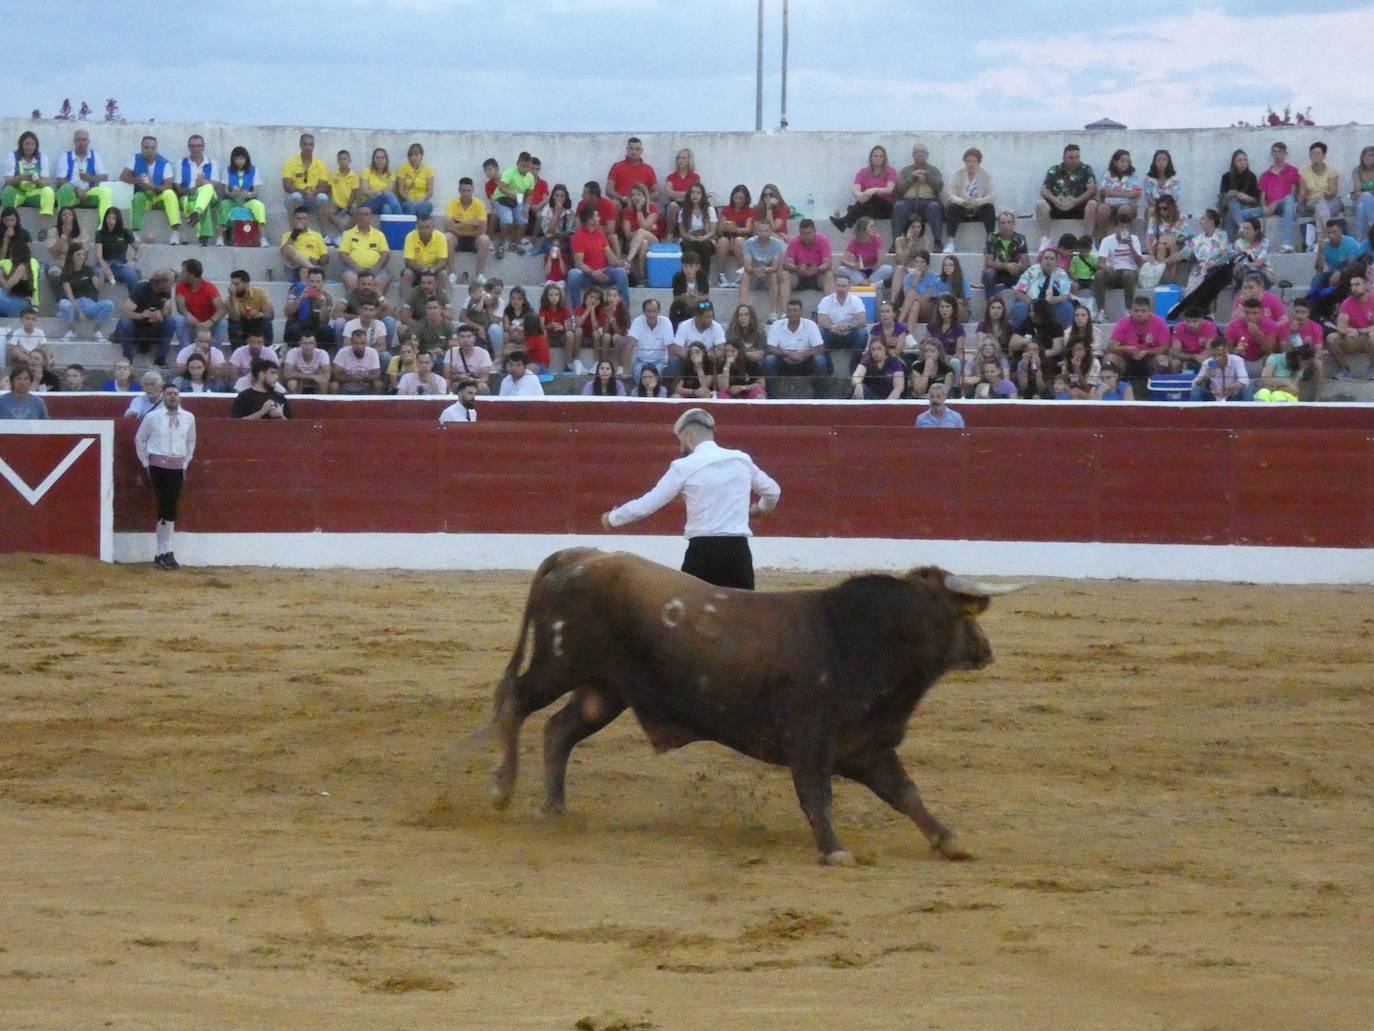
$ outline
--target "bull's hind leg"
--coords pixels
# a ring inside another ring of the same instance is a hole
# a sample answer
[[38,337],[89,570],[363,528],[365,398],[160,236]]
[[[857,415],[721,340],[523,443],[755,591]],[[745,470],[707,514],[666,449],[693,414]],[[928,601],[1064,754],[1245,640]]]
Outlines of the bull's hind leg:
[[853,856],[842,849],[833,829],[831,819],[832,797],[830,761],[827,753],[813,753],[796,757],[790,764],[794,785],[801,806],[811,825],[823,862],[829,865],[851,866],[855,864]]
[[626,709],[624,702],[598,689],[582,689],[575,692],[567,704],[549,719],[544,732],[544,755],[546,798],[543,811],[551,815],[561,815],[565,809],[565,784],[567,764],[572,750],[580,742],[614,721]]
[[570,685],[537,654],[529,670],[521,676],[508,669],[497,691],[493,718],[500,749],[500,760],[492,775],[490,794],[497,808],[504,808],[511,799],[518,770],[518,739],[523,722],[531,714],[547,706],[572,689]]
[[894,749],[879,754],[867,763],[856,764],[852,760],[842,765],[837,772],[866,786],[885,802],[911,819],[928,839],[934,849],[950,860],[965,860],[973,857],[960,846],[953,833],[931,814],[924,804],[917,788],[902,765]]

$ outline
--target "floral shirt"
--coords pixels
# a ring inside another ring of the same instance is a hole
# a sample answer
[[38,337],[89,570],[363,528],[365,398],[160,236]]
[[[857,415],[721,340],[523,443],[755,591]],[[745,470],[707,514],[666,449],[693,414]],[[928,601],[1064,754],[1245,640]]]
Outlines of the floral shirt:
[[1225,231],[1218,229],[1212,235],[1199,234],[1191,238],[1184,247],[1183,255],[1194,258],[1199,265],[1205,268],[1214,267],[1232,253],[1232,248]]
[[1269,255],[1269,243],[1267,239],[1252,242],[1248,242],[1242,239],[1237,239],[1234,248],[1239,257],[1240,263],[1254,267],[1267,267]]
[[1061,163],[1050,167],[1047,171],[1043,184],[1054,196],[1061,198],[1071,198],[1080,196],[1096,186],[1096,177],[1091,166],[1081,162],[1077,168],[1071,172],[1065,169]]
[[1028,245],[1026,239],[1022,234],[1014,232],[1010,238],[1003,237],[1000,233],[994,233],[987,236],[985,247],[985,255],[995,261],[1001,263],[1017,262],[1028,255]]
[[[1038,263],[1031,266],[1024,272],[1016,283],[1015,290],[1023,293],[1033,301],[1040,298],[1045,278],[1044,268]],[[1062,268],[1056,268],[1051,276],[1049,294],[1067,297],[1072,293],[1072,284],[1068,275]]]
[[1161,238],[1172,237],[1179,241],[1186,241],[1189,235],[1186,218],[1180,217],[1177,221],[1169,222],[1162,222],[1156,218],[1150,219],[1147,225],[1146,242],[1146,247],[1152,249]]
[[1156,204],[1161,196],[1167,195],[1178,199],[1181,186],[1178,175],[1172,175],[1162,182],[1151,176],[1146,176],[1142,183],[1143,195],[1150,204]]
[[1101,188],[1104,194],[1110,194],[1114,191],[1126,192],[1140,190],[1141,186],[1139,176],[1133,172],[1123,176],[1118,176],[1112,173],[1107,173],[1101,181]]

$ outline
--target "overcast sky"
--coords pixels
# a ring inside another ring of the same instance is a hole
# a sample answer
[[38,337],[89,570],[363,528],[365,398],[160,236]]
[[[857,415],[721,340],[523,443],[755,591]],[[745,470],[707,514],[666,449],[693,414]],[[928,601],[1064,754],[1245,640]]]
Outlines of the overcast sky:
[[[308,3],[250,0],[211,7],[190,22],[149,0],[125,0],[117,4],[66,4],[59,45],[50,39],[32,59],[0,70],[0,110],[10,115],[55,114],[63,98],[88,101],[98,114],[111,96],[129,120],[210,120],[234,123],[434,129],[587,130],[746,130],[754,128],[755,0],[532,0],[511,4],[457,0],[319,0]],[[1293,3],[1220,0],[1202,7],[1179,0],[1125,6],[1055,0],[1010,4],[907,0],[790,0],[788,118],[795,130],[926,129],[999,130],[1073,128],[1106,116],[1138,128],[1222,126],[1261,119],[1267,105],[1309,107],[1320,125],[1369,120],[1368,48],[1374,37],[1374,4],[1317,0]],[[778,123],[781,0],[766,0],[765,129]],[[179,43],[161,46],[152,27],[170,18]]]

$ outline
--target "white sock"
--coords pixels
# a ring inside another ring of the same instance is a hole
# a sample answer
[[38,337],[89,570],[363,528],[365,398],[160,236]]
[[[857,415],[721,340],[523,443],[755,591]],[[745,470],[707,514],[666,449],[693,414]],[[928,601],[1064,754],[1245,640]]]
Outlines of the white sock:
[[171,550],[171,537],[174,524],[162,521],[156,522],[156,554],[161,555],[166,553]]

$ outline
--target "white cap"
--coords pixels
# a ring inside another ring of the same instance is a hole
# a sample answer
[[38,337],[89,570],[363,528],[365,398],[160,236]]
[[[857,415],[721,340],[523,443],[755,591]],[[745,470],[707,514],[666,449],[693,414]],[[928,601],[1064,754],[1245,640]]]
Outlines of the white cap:
[[680,434],[690,425],[698,425],[713,433],[715,426],[715,420],[709,412],[700,408],[690,408],[679,417],[674,426],[674,434]]

